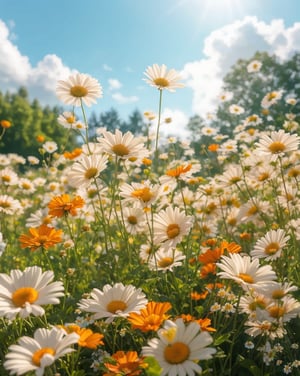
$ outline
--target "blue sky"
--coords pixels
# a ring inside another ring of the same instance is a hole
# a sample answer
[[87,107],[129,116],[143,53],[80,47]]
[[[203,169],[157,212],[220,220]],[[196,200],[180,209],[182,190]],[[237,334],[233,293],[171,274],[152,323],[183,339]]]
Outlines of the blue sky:
[[223,77],[238,58],[250,58],[258,50],[266,50],[284,59],[300,49],[300,0],[90,0],[0,0],[0,91],[14,90],[21,84],[27,86],[31,94],[44,103],[54,104],[56,80],[67,77],[74,70],[89,74],[99,80],[104,89],[104,97],[91,109],[98,113],[113,107],[117,109],[122,117],[126,118],[133,109],[157,111],[158,93],[142,80],[145,68],[155,63],[164,64],[181,72],[186,84],[186,88],[164,95],[163,106],[181,124],[192,114],[213,110]]

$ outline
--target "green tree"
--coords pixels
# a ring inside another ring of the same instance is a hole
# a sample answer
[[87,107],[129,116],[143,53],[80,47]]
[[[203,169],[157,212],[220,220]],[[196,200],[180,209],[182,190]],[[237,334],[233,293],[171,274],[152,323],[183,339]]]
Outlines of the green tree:
[[143,117],[141,113],[138,109],[135,109],[129,116],[128,121],[123,123],[122,126],[122,131],[124,132],[129,131],[135,135],[141,135],[145,134],[147,125],[145,123],[143,119]]

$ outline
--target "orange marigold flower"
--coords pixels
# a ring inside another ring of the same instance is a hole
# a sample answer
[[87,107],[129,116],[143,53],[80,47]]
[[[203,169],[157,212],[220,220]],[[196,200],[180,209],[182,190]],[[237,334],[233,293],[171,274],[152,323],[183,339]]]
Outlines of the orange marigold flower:
[[206,240],[201,244],[205,247],[205,246],[212,247],[216,245],[217,243],[217,239],[213,238],[210,238]]
[[239,235],[242,240],[246,240],[247,241],[251,239],[251,234],[246,232],[244,232]]
[[53,216],[54,217],[61,217],[70,213],[73,216],[77,215],[77,210],[78,208],[82,208],[85,202],[80,196],[77,196],[73,199],[72,200],[68,194],[61,194],[63,195],[53,197],[51,201],[50,201],[48,205],[49,211],[49,215]]
[[80,326],[73,324],[66,326],[62,327],[69,333],[75,332],[76,333],[80,336],[78,340],[78,345],[82,347],[85,347],[91,349],[95,349],[100,345],[104,345],[103,341],[104,335],[103,335],[99,333],[94,333],[91,329],[81,328]]
[[1,120],[0,123],[1,127],[6,129],[11,127],[11,125],[12,125],[10,121],[6,120]]
[[19,239],[21,244],[21,248],[30,248],[31,251],[34,251],[41,247],[47,249],[53,246],[58,243],[62,242],[62,230],[57,230],[44,224],[43,224],[36,228],[29,228],[29,234],[22,234]]
[[206,286],[205,286],[208,291],[211,292],[214,290],[223,288],[224,286],[224,284],[220,283],[208,283],[210,284],[206,284]]
[[174,169],[170,169],[166,171],[166,175],[172,177],[178,178],[181,175],[190,171],[192,167],[192,164],[187,164],[186,166],[182,165],[178,166]]
[[207,278],[210,274],[215,275],[216,273],[216,264],[212,263],[208,263],[201,268],[200,272],[200,276],[203,278]]
[[216,152],[219,148],[219,145],[217,144],[211,144],[208,146],[208,150],[212,152]]
[[103,376],[109,376],[120,375],[133,376],[140,375],[144,369],[148,367],[148,364],[144,362],[143,358],[139,358],[136,351],[128,351],[126,352],[122,351],[118,351],[111,356],[113,363],[105,362],[104,364],[109,372],[104,374]]
[[206,264],[214,263],[220,259],[224,252],[223,251],[221,248],[216,248],[213,250],[208,249],[207,251],[202,254],[201,253],[198,257],[198,259],[201,263]]
[[37,135],[36,138],[36,139],[39,143],[43,143],[45,140],[45,136],[41,135]]
[[147,166],[151,165],[152,164],[152,160],[148,158],[146,158],[146,157],[142,159],[142,163]]
[[63,154],[66,159],[72,160],[76,158],[82,154],[82,149],[80,148],[76,148],[70,152],[66,151]]
[[214,332],[217,330],[209,325],[211,325],[211,320],[209,318],[205,318],[203,319],[196,319],[196,321],[200,326],[202,331]]
[[170,315],[166,315],[165,313],[172,308],[171,303],[167,302],[160,303],[151,301],[153,302],[147,302],[147,306],[138,313],[133,312],[129,314],[128,319],[134,329],[139,329],[144,332],[153,330],[154,331],[158,330],[161,325],[165,320],[169,318]]
[[192,291],[190,295],[192,300],[203,300],[207,297],[208,293],[208,291],[202,292],[204,293],[199,293],[195,291]]
[[241,246],[238,244],[234,242],[229,243],[225,240],[221,242],[220,248],[222,249],[223,253],[226,251],[230,253],[239,253],[241,249]]

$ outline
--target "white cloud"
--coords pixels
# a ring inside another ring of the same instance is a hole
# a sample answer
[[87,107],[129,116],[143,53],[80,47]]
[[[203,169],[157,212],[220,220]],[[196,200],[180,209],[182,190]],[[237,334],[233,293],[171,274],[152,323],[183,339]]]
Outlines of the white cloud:
[[223,78],[229,70],[231,66],[235,64],[238,59],[249,59],[258,51],[263,51],[276,55],[281,59],[287,59],[295,52],[300,50],[300,23],[295,23],[291,28],[285,28],[283,20],[273,20],[268,24],[259,20],[255,17],[245,17],[245,18],[223,27],[212,32],[205,40],[203,53],[205,57],[197,61],[186,63],[181,73],[187,84],[193,91],[193,112],[203,115],[215,108],[217,104],[217,98],[221,90]]
[[32,67],[27,56],[22,55],[18,48],[12,43],[10,30],[4,22],[0,20],[0,83],[1,91],[7,91],[5,90],[15,91],[21,86],[25,86],[28,90],[31,98],[38,98],[41,103],[48,104],[57,104],[58,102],[55,93],[55,91],[57,80],[65,78],[74,72],[69,67],[65,66],[60,58],[55,55],[46,55],[41,61],[37,63],[36,67]]
[[112,93],[112,97],[117,103],[122,104],[128,104],[137,102],[140,99],[136,96],[125,96],[122,94],[118,92],[113,94]]
[[[189,119],[185,113],[180,110],[176,109],[165,108],[161,115],[161,123],[160,130],[161,136],[165,137],[172,136],[182,139],[187,139],[191,133],[186,129],[186,125]],[[171,118],[173,120],[169,123],[165,123],[164,120],[167,118]],[[156,125],[156,121],[154,120],[153,124]]]
[[105,71],[112,71],[113,70],[109,65],[105,64],[102,65],[102,66]]
[[117,79],[109,78],[111,79],[108,79],[109,86],[109,90],[117,90],[121,88],[122,87],[122,83]]

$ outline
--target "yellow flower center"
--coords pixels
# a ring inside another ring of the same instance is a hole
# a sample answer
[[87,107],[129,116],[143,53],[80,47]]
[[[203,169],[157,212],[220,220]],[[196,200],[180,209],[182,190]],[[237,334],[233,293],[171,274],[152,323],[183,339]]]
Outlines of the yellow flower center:
[[277,98],[277,93],[276,92],[272,92],[267,95],[267,99],[271,101],[272,100]]
[[45,354],[49,354],[53,356],[55,355],[55,350],[52,348],[48,347],[44,347],[34,352],[34,353],[32,356],[32,361],[34,364],[35,365],[39,367],[41,362],[41,360]]
[[265,172],[261,173],[258,177],[258,181],[263,181],[267,180],[270,176],[271,175],[267,172]]
[[162,258],[162,259],[158,261],[158,266],[163,268],[167,267],[173,263],[174,259],[171,257],[166,257]]
[[265,249],[265,253],[268,255],[272,255],[276,253],[279,249],[280,248],[278,243],[276,242],[271,242],[270,245],[269,243]]
[[123,144],[117,144],[112,147],[112,151],[118,156],[122,156],[121,157],[129,154],[129,150],[128,147],[127,147]]
[[284,291],[280,289],[276,289],[278,290],[274,290],[272,293],[272,298],[275,299],[282,299],[285,295]]
[[89,167],[91,168],[87,169],[84,175],[86,179],[90,179],[94,178],[97,174],[98,173],[98,169],[94,167]]
[[75,118],[74,116],[68,116],[67,118],[66,116],[66,121],[70,124],[74,123],[76,119]]
[[266,303],[265,302],[262,298],[259,298],[249,304],[249,308],[251,311],[255,311],[258,308],[264,309],[266,307]]
[[11,207],[11,203],[10,203],[6,201],[0,201],[0,207],[4,208],[8,208]]
[[254,283],[254,280],[251,275],[244,273],[240,273],[238,276],[238,278],[242,279],[245,282],[250,284]]
[[178,224],[170,224],[167,228],[166,232],[169,239],[172,239],[179,235],[180,231],[180,226],[179,228]]
[[25,303],[27,302],[31,304],[35,302],[38,298],[39,294],[38,295],[38,291],[31,287],[24,287],[17,289],[12,295],[12,301],[16,307],[24,307]]
[[74,97],[80,98],[86,96],[88,93],[88,91],[85,87],[77,85],[78,86],[75,86],[71,87],[70,92],[70,94]]
[[273,306],[268,309],[269,315],[273,318],[278,318],[283,317],[285,312],[284,313],[284,308],[277,306]]
[[2,176],[3,183],[4,182],[10,182],[11,181],[11,177],[7,175],[6,175]]
[[127,307],[126,303],[124,301],[118,300],[111,300],[113,301],[109,302],[106,308],[108,312],[112,313],[116,313],[118,311],[124,311]]
[[178,364],[182,363],[188,359],[190,354],[190,350],[188,346],[184,343],[180,342],[176,342],[172,344],[167,346],[164,351],[164,357],[167,362],[171,364]]
[[162,77],[160,77],[153,80],[153,82],[154,82],[156,86],[162,87],[166,87],[169,86],[169,81],[166,79]]
[[258,208],[255,206],[251,206],[253,207],[250,207],[246,214],[248,215],[246,216],[250,216],[256,214],[258,212]]
[[130,224],[135,225],[136,225],[138,221],[137,220],[136,216],[130,215],[127,219]]
[[283,152],[286,148],[284,144],[285,143],[283,143],[279,141],[276,141],[272,143],[268,146],[268,149],[272,152],[270,153],[277,154]]
[[146,188],[143,188],[135,190],[131,193],[132,197],[140,199],[145,202],[147,202],[151,200],[153,196],[153,194],[150,189],[149,187],[144,187]]

